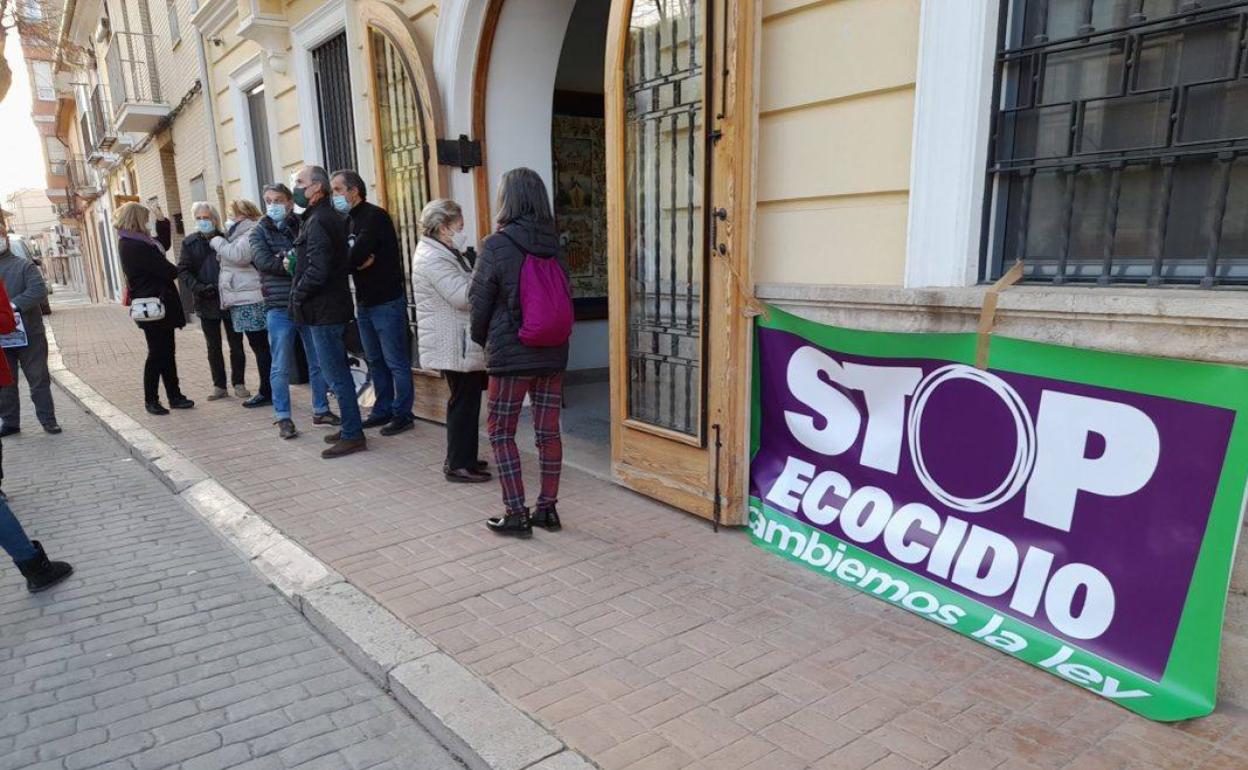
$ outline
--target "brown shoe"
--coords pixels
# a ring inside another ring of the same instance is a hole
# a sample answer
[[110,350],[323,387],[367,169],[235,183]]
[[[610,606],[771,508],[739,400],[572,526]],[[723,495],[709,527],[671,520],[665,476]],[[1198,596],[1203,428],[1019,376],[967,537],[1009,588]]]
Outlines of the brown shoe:
[[326,449],[321,453],[323,458],[328,459],[344,456],[367,450],[367,442],[365,438],[360,438],[356,439],[342,439]]
[[472,469],[459,469],[445,472],[444,476],[447,481],[453,483],[482,483],[491,481],[493,476],[489,473]]
[[334,444],[338,443],[341,439],[341,431],[334,431],[324,437],[324,442],[328,444]]

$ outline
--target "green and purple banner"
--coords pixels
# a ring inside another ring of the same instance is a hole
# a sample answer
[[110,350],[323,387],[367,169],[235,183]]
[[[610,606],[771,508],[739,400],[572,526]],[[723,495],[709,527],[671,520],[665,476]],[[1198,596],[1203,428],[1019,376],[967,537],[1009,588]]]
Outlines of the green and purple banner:
[[976,335],[861,332],[808,322],[775,309],[755,329],[749,528],[759,546],[1041,668],[1154,720],[1180,720],[1209,714],[1214,707],[1223,614],[1248,475],[1248,370],[1228,366],[1115,354],[993,337],[989,370],[974,368]]

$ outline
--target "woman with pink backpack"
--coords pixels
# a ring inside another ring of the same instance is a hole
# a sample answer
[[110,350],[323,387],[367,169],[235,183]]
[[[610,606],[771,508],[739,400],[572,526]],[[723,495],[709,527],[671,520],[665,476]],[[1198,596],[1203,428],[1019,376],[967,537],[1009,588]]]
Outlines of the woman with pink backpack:
[[[519,167],[504,174],[498,192],[496,231],[485,239],[470,289],[472,341],[485,347],[488,388],[488,433],[503,494],[504,515],[487,520],[487,527],[501,534],[528,537],[535,525],[554,532],[562,527],[556,508],[562,461],[560,414],[573,311],[568,272],[561,259],[558,239],[546,186],[536,171]],[[531,401],[541,476],[541,491],[531,514],[526,501],[515,434],[526,393]]]

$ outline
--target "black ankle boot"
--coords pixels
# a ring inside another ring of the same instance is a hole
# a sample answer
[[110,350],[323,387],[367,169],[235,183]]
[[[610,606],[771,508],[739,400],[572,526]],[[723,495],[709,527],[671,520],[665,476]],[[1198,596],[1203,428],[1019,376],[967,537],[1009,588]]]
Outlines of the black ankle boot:
[[537,508],[531,517],[531,525],[541,527],[553,532],[561,529],[561,523],[556,509],[553,505],[548,508]]
[[48,589],[68,578],[73,572],[72,566],[66,562],[50,561],[47,556],[40,542],[36,540],[31,542],[36,550],[36,556],[29,560],[16,563],[22,575],[26,577],[28,590],[32,593],[37,593]]
[[527,509],[521,513],[507,514],[501,517],[487,519],[487,526],[496,533],[524,538],[532,537],[532,526]]

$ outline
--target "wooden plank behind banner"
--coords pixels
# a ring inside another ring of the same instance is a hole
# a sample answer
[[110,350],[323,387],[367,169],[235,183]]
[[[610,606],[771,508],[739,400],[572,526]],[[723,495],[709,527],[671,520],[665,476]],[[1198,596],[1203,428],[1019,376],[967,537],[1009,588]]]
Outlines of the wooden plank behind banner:
[[987,369],[989,359],[991,334],[995,326],[996,312],[999,296],[1001,292],[1018,282],[1023,275],[1024,263],[1020,259],[1012,266],[1010,270],[994,283],[986,293],[981,311],[977,333],[976,361],[975,366],[980,369]]

